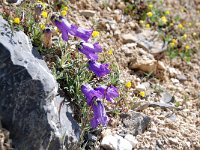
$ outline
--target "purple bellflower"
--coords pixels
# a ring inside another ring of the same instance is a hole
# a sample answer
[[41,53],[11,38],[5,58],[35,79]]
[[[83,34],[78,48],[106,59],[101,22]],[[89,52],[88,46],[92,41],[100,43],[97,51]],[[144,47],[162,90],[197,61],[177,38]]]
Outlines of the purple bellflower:
[[98,100],[94,102],[92,106],[94,114],[94,116],[91,120],[90,123],[92,128],[96,128],[99,124],[103,124],[101,125],[106,126],[109,120],[109,119],[106,113],[105,108],[101,101],[98,101]]
[[93,108],[94,116],[90,121],[91,125],[92,128],[96,128],[99,124],[103,124],[101,125],[106,126],[109,120],[108,116],[106,114],[104,105],[102,104],[102,100],[106,95],[106,99],[109,101],[113,101],[113,98],[115,98],[119,95],[117,91],[118,89],[112,85],[108,87],[104,86],[100,86],[94,89],[88,84],[84,85],[82,85],[81,90],[85,96],[87,100],[87,104]]
[[55,18],[57,17],[53,15],[51,18],[52,21],[57,28],[61,31],[62,35],[62,39],[65,41],[69,40],[68,39],[68,33],[73,34],[71,35],[75,34],[75,31],[71,30],[71,25],[67,20],[60,16],[59,19]]
[[96,76],[101,77],[102,77],[110,73],[110,71],[108,67],[109,67],[109,64],[101,64],[95,61],[90,61],[88,62],[89,66],[89,69],[94,72]]
[[102,52],[102,48],[101,47],[98,43],[94,43],[94,44],[82,42],[80,45],[80,48],[78,48],[80,52],[81,52],[86,55],[87,58],[94,61],[97,60],[98,60],[98,54],[96,53],[101,52]]
[[82,93],[84,94],[87,100],[87,102],[88,106],[92,106],[90,105],[94,102],[93,101],[97,99],[97,98],[102,99],[102,95],[99,91],[95,91],[91,86],[92,85],[86,84],[84,85],[82,85],[81,88]]
[[78,37],[87,42],[88,40],[91,36],[93,31],[92,29],[85,29],[81,27],[79,27],[75,25],[70,24],[67,20],[68,19],[66,19],[61,16],[60,15],[58,20],[54,14],[51,18],[52,21],[57,28],[61,31],[63,40],[66,41],[68,40],[68,33],[74,36]]
[[97,91],[101,92],[101,93],[105,99],[111,102],[114,102],[113,98],[115,98],[119,96],[118,89],[119,88],[117,88],[112,85],[108,86],[109,87],[102,85],[100,86],[96,88],[95,87],[95,91]]
[[91,36],[93,32],[93,30],[91,29],[86,29],[81,27],[75,26],[77,25],[72,25],[71,28],[73,31],[76,31],[74,36],[78,37],[85,41],[86,43],[88,41]]

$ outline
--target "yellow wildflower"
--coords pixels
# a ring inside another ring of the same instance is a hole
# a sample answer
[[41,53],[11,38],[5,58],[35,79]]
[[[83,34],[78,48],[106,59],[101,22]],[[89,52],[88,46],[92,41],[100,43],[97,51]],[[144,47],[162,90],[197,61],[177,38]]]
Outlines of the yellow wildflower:
[[94,38],[99,36],[100,33],[97,31],[93,31],[92,35]]
[[148,6],[151,10],[153,8],[153,4],[149,4]]
[[170,45],[170,47],[174,48],[175,47],[175,43],[171,42]]
[[170,26],[174,26],[174,24],[172,23],[170,23]]
[[108,55],[112,55],[113,54],[113,50],[111,48],[108,52]]
[[146,92],[142,91],[138,94],[142,97],[145,97],[145,93]]
[[181,24],[179,24],[178,27],[179,29],[183,29],[183,25]]
[[164,12],[166,13],[164,14],[169,15],[170,13],[170,11],[168,10]]
[[146,28],[150,28],[150,24],[146,24]]
[[47,18],[48,14],[46,11],[42,11],[41,15],[42,15],[43,18]]
[[189,24],[188,22],[189,27],[193,26],[192,25],[191,21]]
[[177,44],[177,40],[176,39],[172,39],[172,40],[170,44],[170,45],[173,49]]
[[164,16],[163,17],[162,15],[161,20],[165,25],[167,22],[167,18]]
[[188,46],[187,44],[185,47],[186,50],[189,50],[190,48],[189,44]]
[[14,22],[15,24],[19,24],[20,22],[20,18],[14,18]]
[[43,31],[45,28],[45,24],[40,24],[40,27]]
[[153,15],[153,13],[152,12],[148,12],[147,15],[148,17],[152,17]]
[[67,11],[63,10],[61,12],[61,16],[66,16],[67,15]]
[[57,32],[58,34],[59,30],[57,27],[56,27],[54,27],[55,32]]
[[67,6],[63,8],[63,10],[68,11],[68,7]]
[[130,81],[128,82],[127,82],[125,86],[128,88],[131,88],[132,84]]
[[172,39],[172,42],[175,44],[177,44],[177,40],[176,39]]
[[184,34],[183,37],[185,39],[187,39],[187,34]]
[[191,36],[196,37],[197,33],[195,32],[191,34],[193,35]]

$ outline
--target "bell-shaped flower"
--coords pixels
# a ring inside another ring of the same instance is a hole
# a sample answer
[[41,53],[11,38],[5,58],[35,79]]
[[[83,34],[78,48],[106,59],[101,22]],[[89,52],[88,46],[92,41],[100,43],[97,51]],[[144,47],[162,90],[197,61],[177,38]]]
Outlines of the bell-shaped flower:
[[98,54],[96,53],[101,52],[102,52],[102,48],[101,47],[98,43],[94,43],[94,44],[82,42],[80,45],[80,47],[78,48],[80,52],[81,52],[86,55],[87,58],[94,61],[97,60],[98,60]]
[[102,95],[99,91],[95,91],[91,86],[92,85],[86,84],[84,85],[82,85],[81,88],[82,93],[84,94],[87,100],[87,104],[90,106],[93,102],[95,100],[98,98],[102,99]]
[[71,28],[74,32],[75,30],[75,32],[74,36],[78,37],[87,42],[90,37],[91,37],[93,30],[91,29],[86,29],[81,27],[75,26],[77,25],[72,25]]
[[94,43],[94,44],[83,42],[81,44],[82,48],[87,50],[88,51],[97,53],[102,52],[102,49],[98,42]]
[[96,128],[99,124],[103,124],[101,125],[106,126],[109,120],[109,119],[106,113],[105,108],[101,101],[99,100],[97,100],[93,102],[92,106],[94,115],[90,122],[92,128]]
[[110,73],[110,71],[108,67],[109,67],[109,64],[101,64],[95,61],[90,61],[88,62],[89,66],[89,69],[94,72],[96,76],[101,77],[102,77]]
[[113,99],[118,97],[119,96],[118,89],[119,88],[117,88],[112,85],[108,86],[109,87],[102,85],[100,86],[96,88],[95,87],[95,91],[98,91],[102,93],[103,97],[107,100],[111,102],[115,102],[114,101]]

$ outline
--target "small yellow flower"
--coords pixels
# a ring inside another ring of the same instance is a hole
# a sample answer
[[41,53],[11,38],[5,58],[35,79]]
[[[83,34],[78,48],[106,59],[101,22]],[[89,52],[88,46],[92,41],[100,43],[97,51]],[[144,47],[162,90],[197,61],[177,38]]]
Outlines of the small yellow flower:
[[131,88],[132,84],[130,81],[128,82],[127,82],[125,86],[128,88]]
[[190,48],[189,44],[188,46],[187,44],[185,47],[186,50],[189,50]]
[[193,35],[191,36],[196,37],[197,33],[195,32],[191,34]]
[[147,15],[148,17],[152,17],[153,15],[153,13],[152,12],[148,12]]
[[183,25],[181,24],[179,24],[178,27],[179,29],[183,29]]
[[170,23],[170,26],[174,26],[174,23]]
[[41,15],[42,15],[43,18],[47,18],[48,14],[46,11],[42,11]]
[[63,10],[68,11],[68,7],[67,6],[63,8]]
[[166,13],[164,14],[169,15],[170,13],[170,11],[168,10],[164,12]]
[[142,97],[145,97],[145,93],[146,92],[142,91],[138,94]]
[[172,41],[170,44],[170,47],[174,48],[175,46],[175,45]]
[[67,11],[63,10],[61,12],[61,16],[66,16],[67,15]]
[[164,16],[163,17],[162,15],[161,20],[165,25],[167,22],[167,18]]
[[99,36],[100,33],[97,31],[93,31],[92,35],[94,38]]
[[15,24],[19,24],[20,22],[20,18],[14,18],[14,22]]
[[145,24],[146,28],[150,28],[150,24],[146,24],[146,26]]
[[43,31],[45,28],[45,24],[40,24],[40,27]]
[[57,27],[56,27],[54,27],[55,32],[57,32],[58,34],[59,30]]
[[187,34],[184,34],[183,37],[185,39],[187,39]]
[[172,39],[172,43],[177,44],[177,40],[176,39]]
[[111,48],[108,52],[108,55],[112,55],[113,54],[113,50]]
[[148,6],[151,10],[153,8],[153,4],[149,4]]

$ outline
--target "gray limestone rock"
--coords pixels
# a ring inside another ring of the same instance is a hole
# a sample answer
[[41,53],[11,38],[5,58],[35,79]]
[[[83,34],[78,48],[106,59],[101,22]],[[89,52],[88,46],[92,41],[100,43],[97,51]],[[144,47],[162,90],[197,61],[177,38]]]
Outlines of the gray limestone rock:
[[120,116],[122,119],[123,125],[126,129],[126,132],[130,134],[135,136],[139,134],[141,134],[146,130],[149,125],[150,121],[150,117],[147,116],[141,113],[136,112],[132,111],[126,114],[121,114],[121,116]]
[[57,96],[57,83],[51,74],[44,61],[40,58],[38,53],[33,49],[30,41],[26,35],[22,31],[17,32],[11,30],[7,22],[0,16],[0,90],[1,88],[0,97],[0,116],[3,127],[10,131],[13,142],[16,149],[25,150],[55,150],[74,149],[79,139],[80,130],[78,124],[73,118],[69,106],[63,106],[60,113],[61,123],[59,120],[59,114],[58,112],[60,103],[63,99]]

